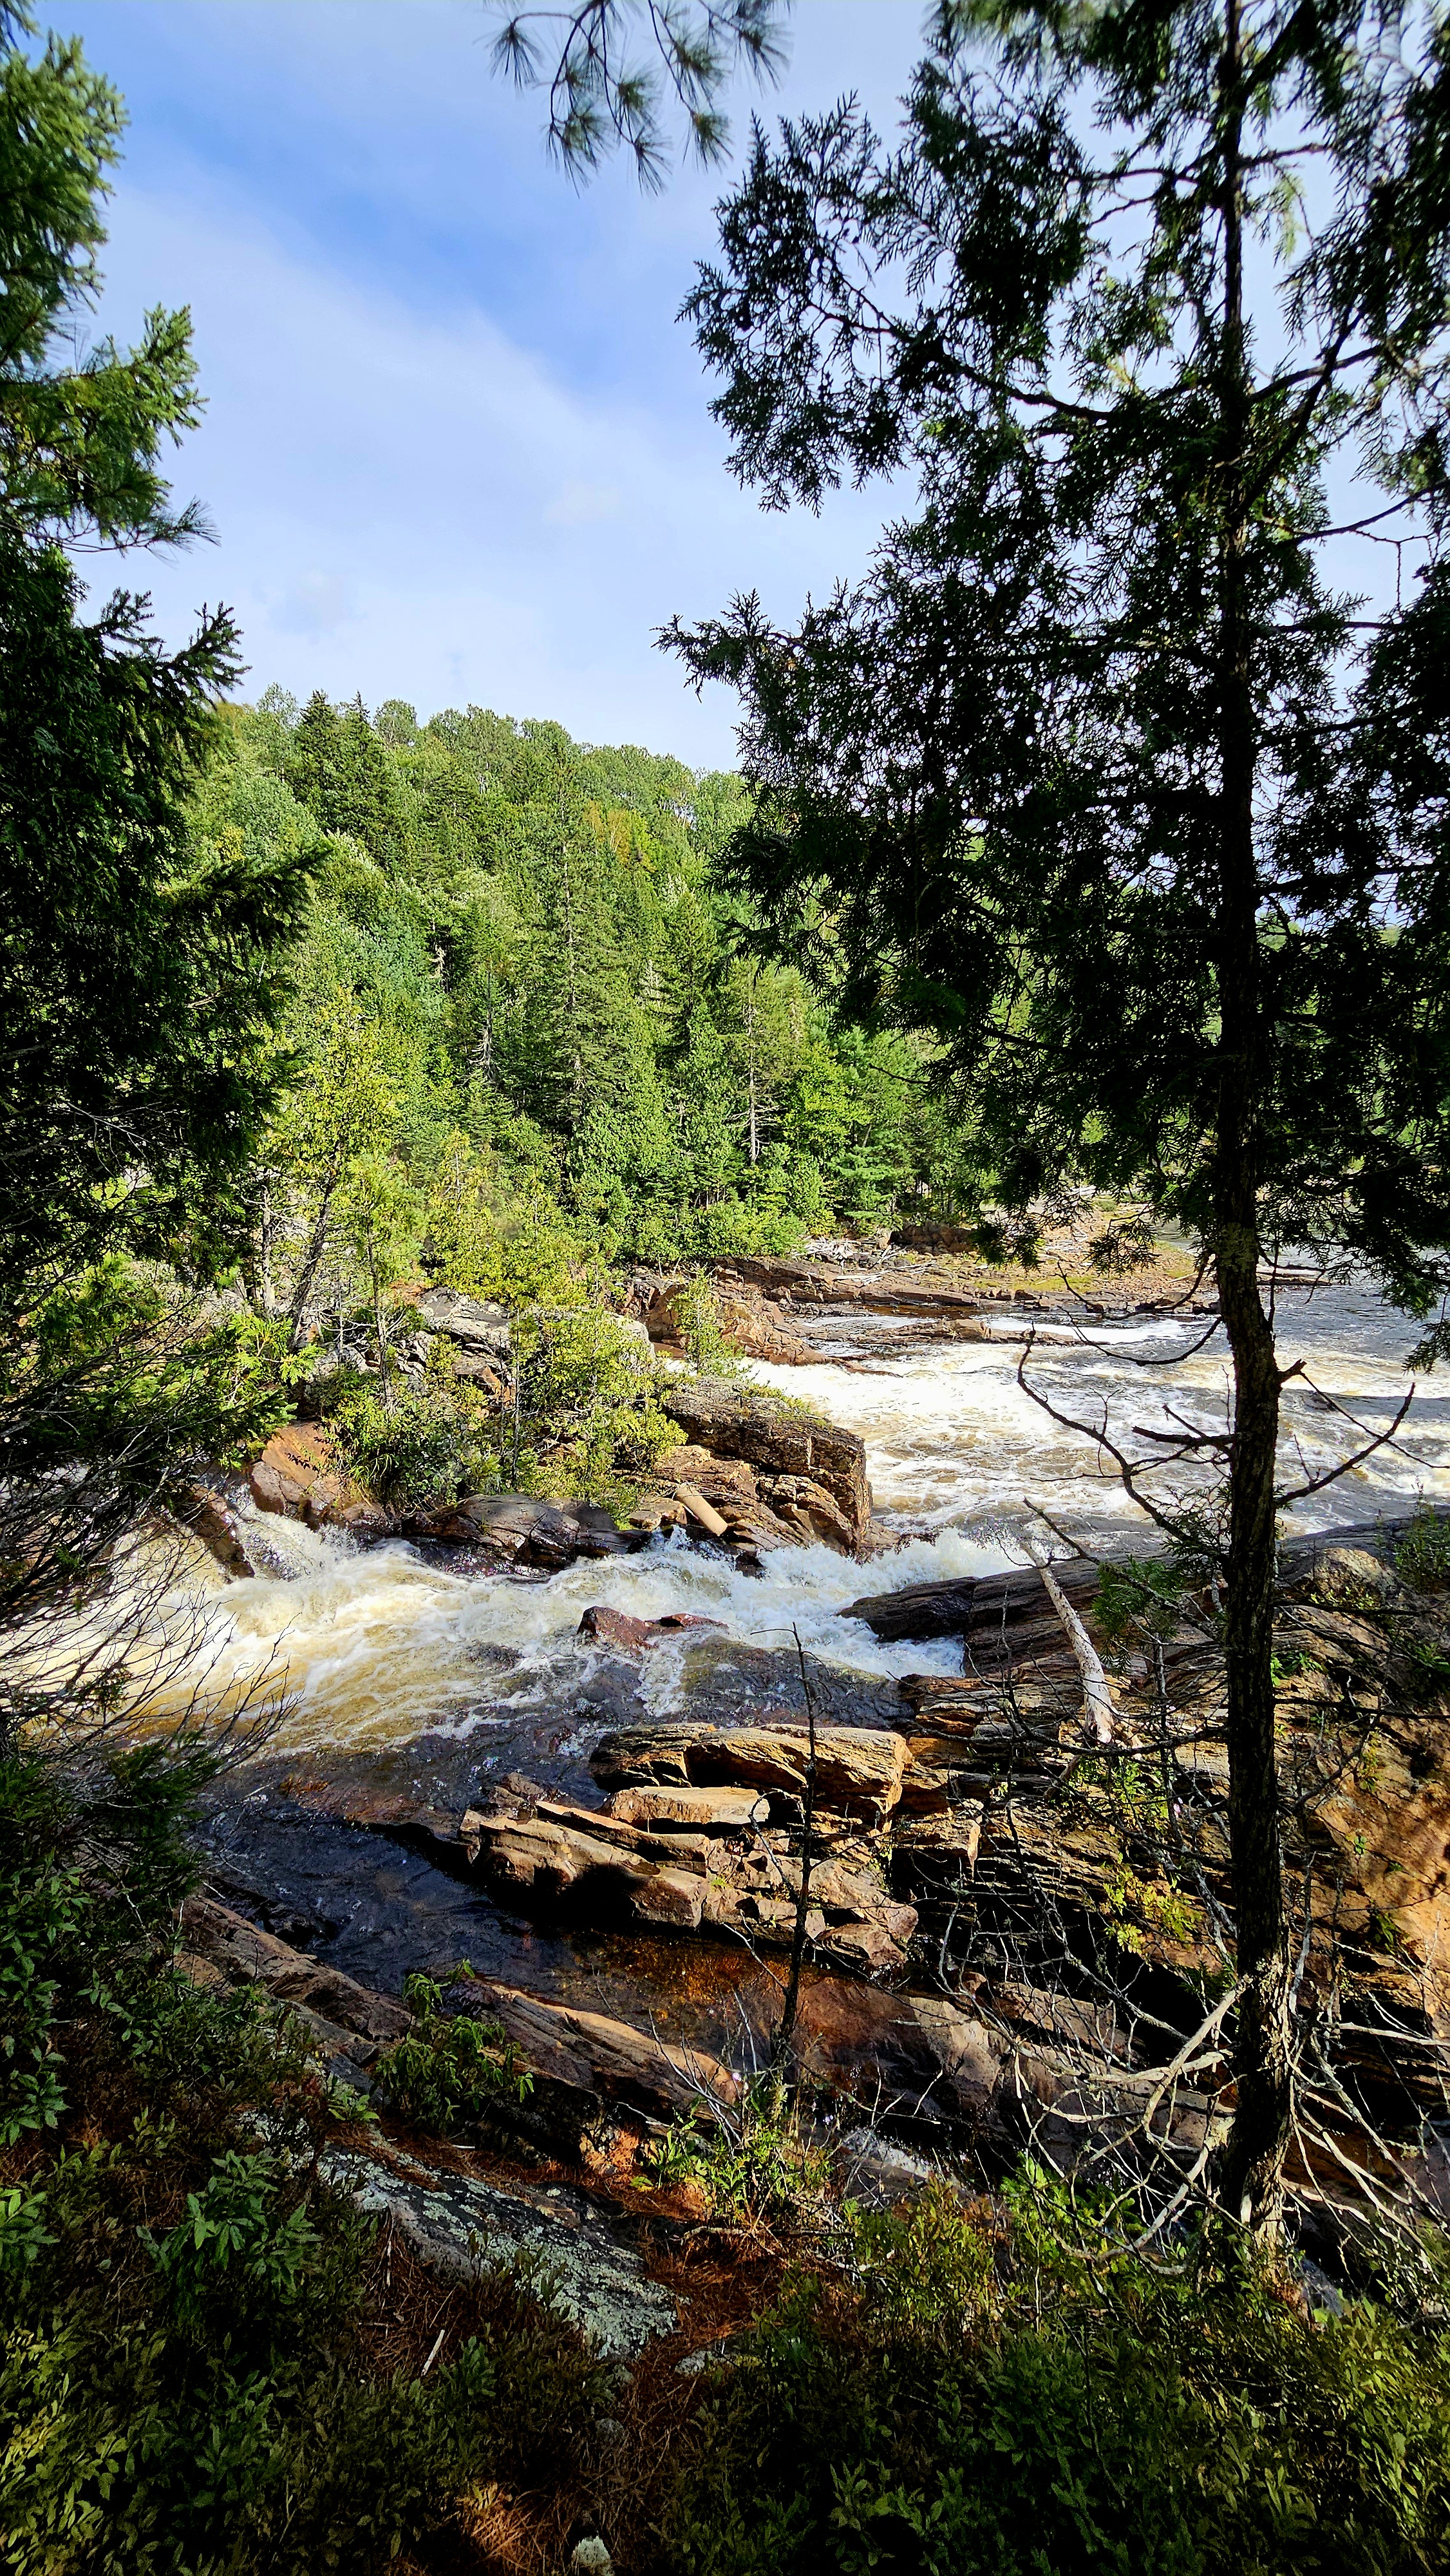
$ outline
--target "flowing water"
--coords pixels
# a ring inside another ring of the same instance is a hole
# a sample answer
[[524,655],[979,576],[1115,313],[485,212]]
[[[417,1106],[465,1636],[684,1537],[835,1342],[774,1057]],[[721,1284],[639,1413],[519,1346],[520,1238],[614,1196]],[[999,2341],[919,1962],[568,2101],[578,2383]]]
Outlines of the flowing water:
[[[675,1533],[630,1558],[583,1562],[548,1579],[459,1571],[401,1542],[371,1548],[259,1516],[252,1528],[276,1572],[212,1591],[202,1606],[214,1677],[235,1682],[278,1660],[287,1668],[292,1706],[266,1760],[217,1810],[213,1854],[238,1891],[265,1900],[270,1919],[382,1984],[380,1942],[408,1961],[453,1946],[546,1989],[570,1990],[578,1950],[498,1919],[420,1860],[308,1822],[291,1813],[284,1782],[345,1778],[454,1811],[509,1770],[591,1799],[587,1749],[607,1726],[684,1710],[706,1718],[801,1706],[801,1655],[830,1715],[889,1722],[901,1673],[957,1668],[956,1641],[884,1646],[841,1609],[861,1593],[1020,1563],[1026,1495],[1087,1542],[1130,1545],[1145,1529],[1093,1437],[1099,1425],[1140,1457],[1153,1449],[1142,1430],[1223,1425],[1227,1383],[1222,1333],[1180,1359],[1207,1328],[1152,1318],[1092,1328],[1041,1325],[1024,1367],[1035,1389],[1082,1430],[1055,1423],[1018,1383],[1023,1327],[997,1326],[989,1342],[923,1345],[915,1324],[895,1357],[887,1324],[870,1361],[753,1371],[864,1437],[879,1516],[907,1534],[899,1549],[861,1567],[822,1547],[776,1551],[756,1578]],[[1285,1300],[1280,1348],[1306,1366],[1286,1389],[1284,1469],[1305,1484],[1388,1428],[1409,1384],[1402,1364],[1415,1332],[1363,1289],[1337,1289]],[[1289,1515],[1301,1527],[1341,1525],[1412,1509],[1417,1495],[1450,1502],[1450,1399],[1432,1377],[1394,1441]],[[627,1660],[576,1638],[581,1611],[599,1601],[647,1619],[684,1611],[717,1623]],[[642,1978],[647,1944],[613,1944],[611,1972]]]

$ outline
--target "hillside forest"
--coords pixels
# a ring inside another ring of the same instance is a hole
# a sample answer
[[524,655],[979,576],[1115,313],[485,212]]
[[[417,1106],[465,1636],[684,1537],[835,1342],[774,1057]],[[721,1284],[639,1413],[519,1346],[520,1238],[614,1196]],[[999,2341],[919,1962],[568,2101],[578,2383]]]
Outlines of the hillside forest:
[[192,801],[193,829],[202,844],[238,839],[252,860],[308,855],[313,883],[280,1041],[289,1097],[255,1158],[242,1274],[258,1312],[333,1307],[359,1290],[359,1233],[385,1226],[399,1272],[426,1242],[454,1249],[472,1226],[473,1264],[487,1268],[483,1237],[547,1219],[608,1260],[660,1265],[749,1250],[788,1251],[807,1233],[873,1227],[924,1185],[949,1193],[953,1140],[919,1062],[902,1039],[837,1022],[798,969],[751,953],[752,920],[723,885],[718,859],[748,807],[741,781],[638,749],[576,745],[559,725],[448,710],[421,724],[406,704],[332,706],[320,691],[302,707],[274,688],[253,708],[233,706]]

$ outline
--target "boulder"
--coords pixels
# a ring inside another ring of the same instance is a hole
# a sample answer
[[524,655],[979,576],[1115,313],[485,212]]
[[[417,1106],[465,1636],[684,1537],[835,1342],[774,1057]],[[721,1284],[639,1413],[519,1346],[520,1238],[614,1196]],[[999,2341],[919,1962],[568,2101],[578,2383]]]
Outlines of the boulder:
[[444,1334],[464,1351],[477,1356],[505,1357],[511,1344],[508,1310],[499,1303],[473,1299],[453,1289],[438,1287],[425,1291],[417,1301],[417,1313],[433,1331]]
[[651,1646],[697,1630],[724,1631],[724,1623],[697,1613],[671,1613],[654,1620],[638,1618],[606,1605],[591,1605],[582,1614],[576,1632],[581,1639],[628,1653],[641,1652]]
[[[666,1722],[617,1730],[601,1738],[590,1758],[590,1767],[601,1786],[613,1790],[659,1785],[674,1787],[744,1787],[797,1801],[803,1792],[809,1748],[808,1731],[802,1723],[703,1730],[686,1722]],[[819,1806],[876,1828],[901,1799],[907,1752],[901,1736],[884,1730],[823,1727],[816,1734],[816,1795]]]
[[844,1266],[738,1256],[720,1264],[715,1273],[717,1289],[745,1288],[768,1296],[785,1309],[869,1312],[922,1318],[973,1319],[980,1313],[980,1300],[944,1282],[907,1275],[886,1265]]
[[[603,1929],[627,1921],[642,1929],[735,1935],[752,1946],[789,1950],[795,1937],[803,1863],[787,1849],[789,1836],[770,1835],[750,1822],[753,1798],[740,1818],[722,1814],[718,1795],[712,1806],[654,1821],[647,1831],[618,1813],[602,1816],[544,1800],[533,1814],[508,1817],[468,1812],[459,1827],[458,1842],[477,1875],[497,1893]],[[917,1918],[913,1907],[893,1901],[871,1862],[830,1860],[813,1867],[807,1894],[806,1934],[814,1956],[822,1962],[861,1975],[904,1969]]]
[[643,1534],[625,1535],[604,1507],[575,1501],[556,1502],[508,1494],[469,1496],[428,1519],[427,1535],[485,1550],[506,1562],[553,1571],[569,1565],[581,1557],[600,1558],[626,1554],[644,1542]]
[[[771,1479],[803,1479],[824,1493],[839,1519],[831,1524],[853,1551],[869,1549],[873,1504],[866,1476],[864,1443],[854,1433],[784,1408],[766,1397],[723,1380],[675,1379],[659,1391],[662,1410],[681,1428],[691,1446],[707,1451],[714,1460],[748,1464],[755,1472],[758,1499],[752,1508],[758,1515],[762,1501],[789,1538],[792,1526],[775,1508]],[[781,1501],[809,1521],[810,1512],[795,1493],[784,1491]]]
[[[816,1358],[812,1345],[794,1330],[784,1312],[759,1291],[740,1283],[722,1286],[717,1281],[716,1300],[722,1327],[728,1339],[741,1354],[779,1365],[801,1365]],[[681,1276],[642,1285],[643,1327],[650,1341],[679,1352],[683,1347],[683,1301],[691,1284]]]
[[351,1478],[337,1456],[332,1434],[320,1423],[298,1421],[274,1433],[247,1475],[252,1497],[259,1510],[304,1521],[313,1528],[332,1525],[351,1527],[370,1535],[382,1534],[394,1526],[390,1515]]

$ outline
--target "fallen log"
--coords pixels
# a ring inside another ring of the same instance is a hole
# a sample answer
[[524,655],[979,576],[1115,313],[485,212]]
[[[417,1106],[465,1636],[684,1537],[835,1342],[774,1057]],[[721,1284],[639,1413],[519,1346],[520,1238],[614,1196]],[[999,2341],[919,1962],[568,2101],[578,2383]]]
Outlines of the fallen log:
[[[862,1619],[883,1642],[969,1635],[987,1645],[994,1634],[1014,1634],[1036,1620],[1044,1623],[1049,1634],[1062,1633],[1039,1569],[1030,1566],[998,1574],[911,1585],[894,1592],[865,1596],[843,1607],[841,1617]],[[1097,1589],[1100,1568],[1095,1560],[1079,1559],[1054,1566],[1054,1575],[1070,1602],[1090,1601]]]
[[[951,1578],[861,1597],[843,1607],[840,1617],[862,1619],[883,1643],[963,1635],[973,1649],[971,1659],[981,1670],[991,1670],[993,1635],[1009,1644],[1015,1659],[1034,1651],[1063,1631],[1039,1569],[1034,1565],[982,1577]],[[1418,1517],[1450,1518],[1450,1505],[1426,1505],[1419,1515],[1400,1514],[1284,1539],[1279,1548],[1278,1578],[1281,1587],[1305,1580],[1328,1549],[1353,1548],[1384,1554]],[[1053,1561],[1053,1577],[1075,1610],[1090,1606],[1104,1567],[1159,1553],[1151,1531],[1137,1549],[1102,1559],[1083,1557]],[[1029,1623],[1041,1623],[1041,1635],[1028,1640]]]

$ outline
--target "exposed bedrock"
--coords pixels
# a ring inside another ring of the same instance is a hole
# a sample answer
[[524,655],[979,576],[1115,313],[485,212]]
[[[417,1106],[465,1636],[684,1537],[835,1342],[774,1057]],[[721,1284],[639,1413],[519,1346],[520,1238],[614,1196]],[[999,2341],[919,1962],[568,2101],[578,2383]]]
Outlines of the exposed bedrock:
[[[783,1407],[769,1398],[722,1380],[675,1379],[661,1392],[661,1407],[685,1434],[686,1444],[709,1461],[743,1464],[752,1470],[753,1495],[744,1480],[735,1480],[743,1521],[754,1501],[782,1526],[774,1543],[810,1543],[822,1537],[856,1554],[870,1553],[874,1545],[871,1490],[867,1480],[864,1442],[854,1433]],[[823,1495],[832,1509],[823,1509],[817,1497]]]

